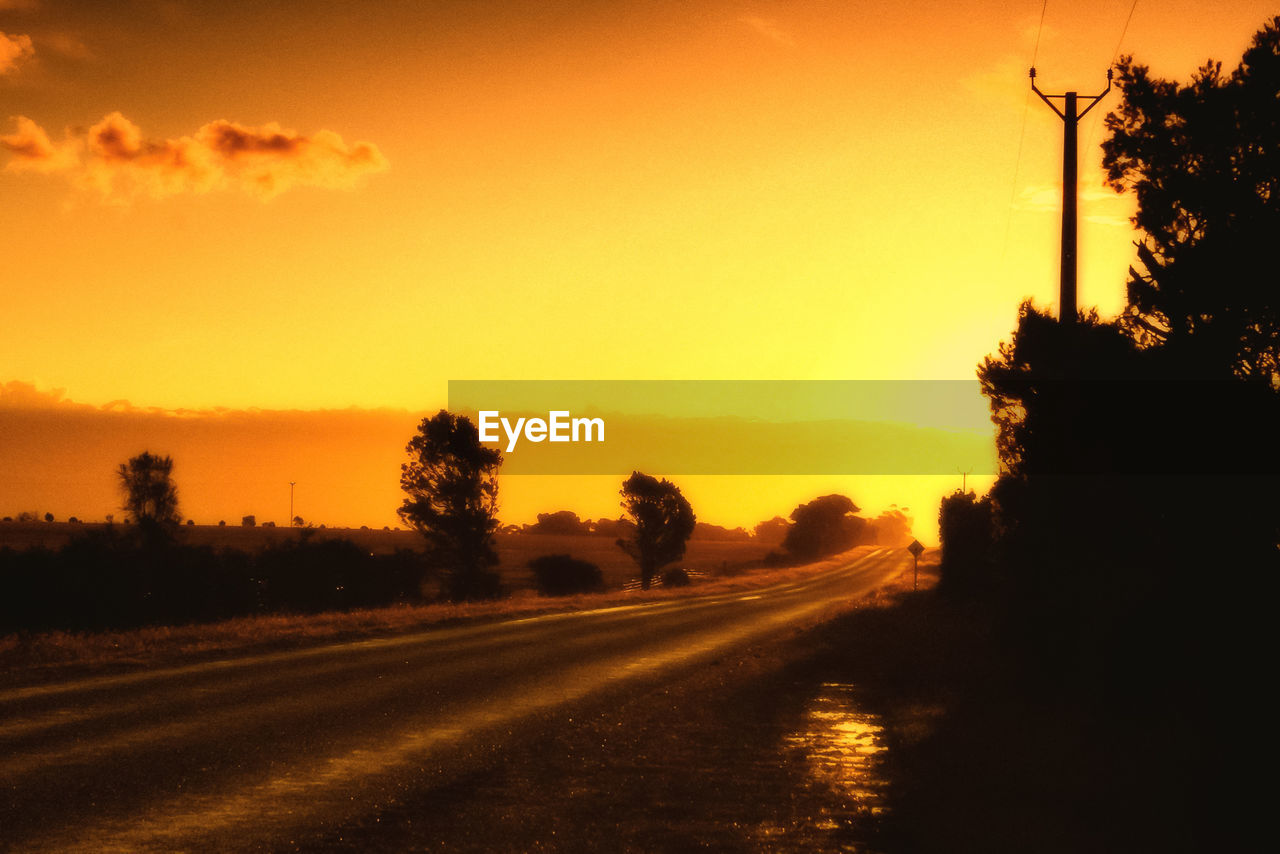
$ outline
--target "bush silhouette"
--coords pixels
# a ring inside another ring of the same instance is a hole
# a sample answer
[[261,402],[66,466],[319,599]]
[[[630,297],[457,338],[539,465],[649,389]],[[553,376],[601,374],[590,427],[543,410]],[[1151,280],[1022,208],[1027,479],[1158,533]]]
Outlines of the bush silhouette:
[[380,606],[419,600],[424,567],[422,555],[405,551],[376,556],[347,541],[288,541],[252,556],[240,551],[190,546],[132,525],[127,529],[108,527],[84,531],[61,549],[0,550],[0,634],[21,631],[94,631],[212,621],[264,612],[310,612]]
[[957,491],[942,500],[939,515],[939,529],[942,551],[939,586],[949,594],[965,594],[989,587],[993,570],[994,527],[992,502],[990,496],[977,499],[974,492]]
[[688,573],[684,568],[678,567],[673,567],[664,571],[661,576],[662,586],[667,587],[679,587],[688,586],[692,583]]
[[603,591],[605,587],[601,570],[594,564],[573,558],[565,553],[541,556],[530,561],[528,565],[534,576],[536,585],[540,594],[546,596],[560,596]]

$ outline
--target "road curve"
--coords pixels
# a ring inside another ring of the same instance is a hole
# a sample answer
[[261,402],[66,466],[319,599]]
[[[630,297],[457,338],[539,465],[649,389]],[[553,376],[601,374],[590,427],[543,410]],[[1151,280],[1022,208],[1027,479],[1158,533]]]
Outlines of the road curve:
[[370,810],[469,742],[500,740],[519,719],[607,688],[639,687],[672,669],[698,663],[812,617],[838,600],[861,598],[903,571],[911,563],[905,551],[876,550],[804,579],[748,592],[717,594],[427,631],[412,634],[0,691],[0,847],[24,851],[98,851],[248,850],[278,846],[297,834],[332,827]]

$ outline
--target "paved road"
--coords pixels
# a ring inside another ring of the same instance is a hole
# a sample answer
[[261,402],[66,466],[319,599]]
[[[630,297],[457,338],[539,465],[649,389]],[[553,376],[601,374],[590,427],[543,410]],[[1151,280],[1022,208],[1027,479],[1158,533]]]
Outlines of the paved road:
[[500,740],[520,719],[605,689],[624,690],[723,653],[726,648],[758,640],[819,613],[837,599],[861,598],[911,565],[905,551],[876,550],[806,580],[743,593],[712,595],[434,630],[408,635],[216,661],[168,669],[0,691],[0,845],[12,850],[105,851],[242,850],[276,846],[298,834],[338,825],[374,808],[471,742]]

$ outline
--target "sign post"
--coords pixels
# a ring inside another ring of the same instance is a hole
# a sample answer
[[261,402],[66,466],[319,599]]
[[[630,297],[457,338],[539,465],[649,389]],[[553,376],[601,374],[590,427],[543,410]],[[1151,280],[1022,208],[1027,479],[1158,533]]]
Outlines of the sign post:
[[913,590],[918,590],[918,558],[925,548],[918,540],[913,539],[912,543],[907,547],[913,557]]

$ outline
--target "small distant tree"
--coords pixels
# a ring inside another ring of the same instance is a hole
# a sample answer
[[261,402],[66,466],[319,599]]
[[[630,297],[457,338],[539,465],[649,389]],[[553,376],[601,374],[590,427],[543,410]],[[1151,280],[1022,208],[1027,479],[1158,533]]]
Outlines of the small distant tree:
[[783,542],[790,527],[790,522],[780,516],[776,516],[771,519],[758,523],[753,530],[753,535],[758,542],[769,545],[779,545]]
[[46,512],[44,519],[46,523],[52,523],[55,519],[54,515],[50,512]]
[[660,480],[640,472],[635,472],[623,483],[621,506],[634,523],[635,529],[630,539],[618,538],[617,543],[638,565],[641,571],[641,589],[648,589],[656,572],[663,567],[683,557],[687,543],[696,525],[696,518],[689,503],[676,485],[664,479]]
[[913,518],[908,514],[909,508],[898,509],[894,505],[872,521],[874,540],[877,545],[893,548],[901,548],[909,544],[912,540]]
[[528,526],[524,529],[526,533],[545,535],[581,535],[589,532],[587,523],[583,521],[573,511],[564,510],[551,513],[539,513],[535,524]]
[[752,535],[742,527],[732,529],[722,526],[700,521],[696,523],[692,539],[701,541],[738,542],[750,540]]
[[489,569],[498,562],[492,539],[500,524],[497,518],[498,472],[503,458],[498,450],[481,444],[476,426],[470,419],[442,410],[432,417],[424,419],[405,449],[411,459],[401,467],[401,488],[407,495],[397,514],[406,524],[424,535],[430,562],[444,571],[447,596],[453,600],[495,598],[500,588],[498,576]]
[[256,518],[253,514],[242,516],[242,523],[241,523],[243,527],[256,527]]
[[143,452],[120,465],[117,472],[124,497],[123,509],[141,524],[176,524],[180,519],[176,486],[172,478],[173,460],[169,457]]
[[617,538],[629,538],[634,532],[634,524],[629,520],[623,517],[618,519],[608,519],[602,518],[589,523],[589,529],[591,534],[596,536]]
[[293,516],[292,525],[295,527],[305,527],[305,523],[304,519],[299,515]]

